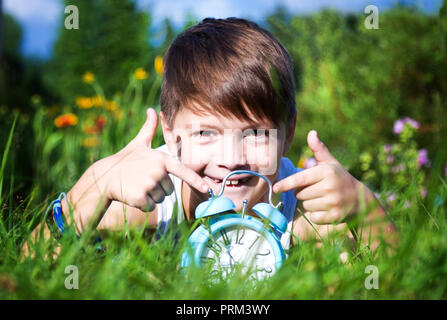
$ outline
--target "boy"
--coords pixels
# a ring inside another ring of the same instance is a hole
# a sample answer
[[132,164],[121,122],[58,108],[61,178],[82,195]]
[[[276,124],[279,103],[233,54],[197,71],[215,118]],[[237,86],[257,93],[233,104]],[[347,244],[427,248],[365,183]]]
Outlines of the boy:
[[[62,201],[62,212],[67,223],[73,224],[80,235],[90,223],[105,236],[107,230],[121,229],[126,221],[132,226],[144,225],[157,226],[162,233],[171,219],[174,206],[178,208],[178,221],[194,219],[194,211],[199,203],[208,199],[210,187],[215,195],[220,191],[223,178],[231,171],[243,169],[264,173],[274,185],[274,191],[285,202],[281,210],[289,222],[287,231],[280,240],[285,249],[296,240],[326,235],[333,230],[345,230],[351,239],[361,241],[375,250],[383,237],[394,243],[396,229],[369,189],[349,174],[331,154],[314,131],[309,132],[307,139],[318,166],[301,171],[293,166],[292,162],[284,157],[294,136],[296,121],[295,95],[292,77],[292,62],[286,50],[272,35],[254,23],[241,19],[205,19],[199,24],[188,29],[176,38],[166,53],[161,98],[160,120],[166,145],[153,150],[151,143],[158,125],[158,116],[155,110],[148,108],[146,121],[135,138],[122,150],[91,165],[66,196],[73,211],[74,222],[70,217],[66,201]],[[268,187],[266,181],[250,175],[238,175],[231,177],[223,195],[233,200],[237,210],[241,210],[243,200],[248,199],[248,208],[261,201],[266,202]],[[345,222],[357,217],[357,227],[363,226],[363,231],[358,233],[349,231]],[[363,203],[370,210],[358,218]]]

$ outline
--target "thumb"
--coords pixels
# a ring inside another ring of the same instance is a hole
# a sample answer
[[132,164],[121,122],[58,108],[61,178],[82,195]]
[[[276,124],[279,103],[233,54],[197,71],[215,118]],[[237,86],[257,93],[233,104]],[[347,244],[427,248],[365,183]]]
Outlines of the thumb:
[[308,133],[307,139],[308,145],[314,154],[317,163],[338,163],[338,162],[332,155],[328,149],[324,144],[324,143],[319,140],[317,132],[318,131],[312,130]]
[[146,113],[147,117],[145,122],[134,139],[135,142],[139,143],[144,144],[149,147],[151,147],[151,143],[154,136],[156,132],[158,125],[158,115],[154,108],[147,108]]

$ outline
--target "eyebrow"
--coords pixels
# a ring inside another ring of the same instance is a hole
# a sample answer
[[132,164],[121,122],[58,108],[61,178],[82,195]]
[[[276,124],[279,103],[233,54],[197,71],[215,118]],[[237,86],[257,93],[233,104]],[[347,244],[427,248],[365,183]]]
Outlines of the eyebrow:
[[[248,124],[244,127],[239,129],[242,131],[249,129],[253,129],[255,127],[261,127],[257,129],[266,129],[264,130],[277,129],[275,128],[271,128],[265,123],[250,123],[252,124]],[[202,128],[209,129],[215,129],[219,131],[221,130],[225,130],[225,128],[222,128],[222,126],[212,124],[208,124],[206,123],[204,124],[200,124],[199,126],[201,130]],[[193,127],[193,125],[188,123],[187,125],[186,123],[186,129],[192,129]]]

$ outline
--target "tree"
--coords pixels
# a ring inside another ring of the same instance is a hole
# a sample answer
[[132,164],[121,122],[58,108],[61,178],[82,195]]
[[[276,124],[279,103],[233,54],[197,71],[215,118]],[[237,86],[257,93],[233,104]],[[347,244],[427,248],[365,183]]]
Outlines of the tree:
[[[80,0],[76,2],[79,12],[79,29],[65,29],[64,25],[65,15],[61,19],[59,35],[54,46],[54,54],[50,62],[46,80],[64,103],[72,103],[75,95],[91,93],[81,80],[82,75],[88,71],[93,72],[103,87],[106,95],[111,95],[123,89],[129,78],[129,74],[139,67],[148,66],[151,48],[149,42],[149,33],[150,17],[145,13],[138,11],[134,2],[130,0]],[[66,5],[73,4],[72,1],[65,0]]]

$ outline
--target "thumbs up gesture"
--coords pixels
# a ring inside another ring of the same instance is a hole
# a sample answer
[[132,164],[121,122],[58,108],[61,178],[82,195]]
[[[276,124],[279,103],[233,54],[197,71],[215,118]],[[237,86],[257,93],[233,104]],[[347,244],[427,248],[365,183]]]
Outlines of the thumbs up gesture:
[[158,115],[154,109],[150,108],[147,111],[147,119],[135,138],[123,149],[119,152],[108,158],[103,159],[98,165],[108,168],[108,170],[99,170],[107,173],[101,184],[105,192],[105,197],[109,200],[115,200],[147,212],[155,209],[155,203],[159,203],[163,201],[165,197],[173,192],[174,188],[171,180],[168,175],[168,172],[178,177],[196,189],[205,193],[210,188],[207,184],[198,174],[175,158],[161,151],[152,149],[152,140],[156,132],[158,124]]
[[314,154],[317,164],[313,167],[294,174],[277,182],[273,187],[274,193],[283,192],[291,190],[295,190],[295,194],[298,200],[302,200],[302,205],[304,209],[312,222],[316,224],[323,224],[342,223],[355,213],[359,206],[360,194],[362,187],[366,187],[352,176],[333,156],[325,145],[319,139],[316,131],[313,130],[308,133],[307,139],[308,145]]

